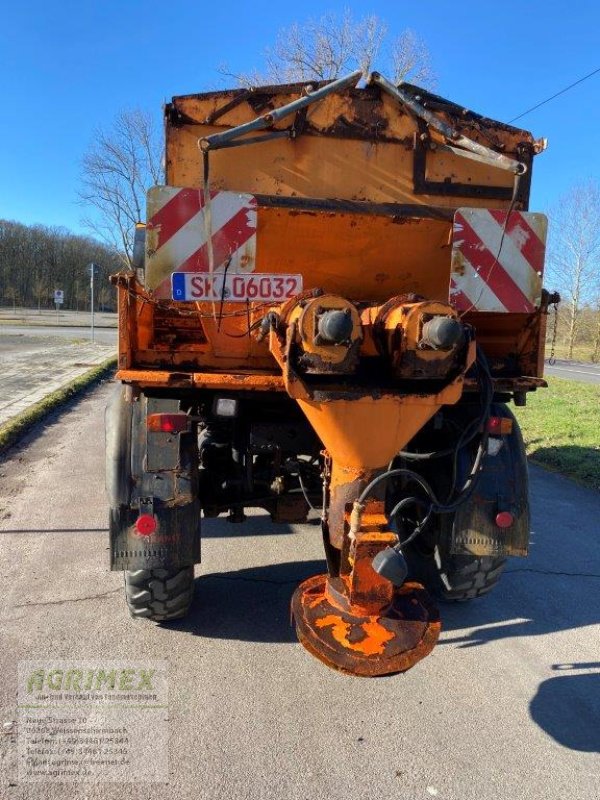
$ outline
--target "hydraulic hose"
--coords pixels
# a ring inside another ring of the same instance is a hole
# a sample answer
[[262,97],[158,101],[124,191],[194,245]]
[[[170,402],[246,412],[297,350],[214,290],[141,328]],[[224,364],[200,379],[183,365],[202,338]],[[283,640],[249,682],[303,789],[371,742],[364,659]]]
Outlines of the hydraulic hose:
[[[377,476],[364,488],[355,504],[356,509],[362,509],[365,500],[377,485],[393,477],[402,476],[419,485],[430,501],[425,516],[417,525],[409,537],[397,545],[395,549],[400,549],[419,534],[434,513],[452,513],[470,498],[477,484],[487,449],[489,435],[487,424],[490,416],[494,390],[493,381],[486,358],[482,351],[478,348],[477,357],[478,377],[482,392],[482,414],[466,427],[454,448],[450,448],[431,454],[408,454],[412,456],[419,455],[423,460],[444,455],[454,455],[453,475],[456,475],[456,462],[459,451],[473,439],[479,430],[483,428],[480,440],[472,467],[455,500],[449,502],[455,491],[454,483],[447,502],[443,503],[439,501],[430,485],[423,477],[413,470],[405,468],[393,468]],[[404,498],[396,504],[389,516],[393,518],[409,505],[425,505],[424,501],[414,496]],[[401,457],[406,457],[404,452],[400,452]]]

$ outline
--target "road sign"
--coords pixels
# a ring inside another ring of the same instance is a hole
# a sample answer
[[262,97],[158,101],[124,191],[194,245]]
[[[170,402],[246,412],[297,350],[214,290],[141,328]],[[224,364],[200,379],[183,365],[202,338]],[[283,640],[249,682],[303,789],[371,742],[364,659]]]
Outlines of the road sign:
[[56,305],[59,305],[64,303],[64,291],[60,289],[58,289],[54,291],[54,301]]

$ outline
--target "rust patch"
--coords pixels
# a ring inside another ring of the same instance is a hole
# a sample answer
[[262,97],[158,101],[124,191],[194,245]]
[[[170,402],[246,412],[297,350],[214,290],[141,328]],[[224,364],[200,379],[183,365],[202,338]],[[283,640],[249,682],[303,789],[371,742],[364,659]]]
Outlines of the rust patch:
[[453,249],[452,254],[451,270],[453,274],[460,276],[465,275],[465,256],[461,251],[457,249]]
[[440,623],[437,609],[421,585],[407,582],[401,589],[395,590],[393,603],[383,615],[364,615],[350,607],[343,611],[331,603],[327,596],[327,575],[317,575],[301,584],[293,595],[291,606],[299,640],[309,652],[330,667],[352,675],[369,677],[406,671],[431,652],[439,637]]

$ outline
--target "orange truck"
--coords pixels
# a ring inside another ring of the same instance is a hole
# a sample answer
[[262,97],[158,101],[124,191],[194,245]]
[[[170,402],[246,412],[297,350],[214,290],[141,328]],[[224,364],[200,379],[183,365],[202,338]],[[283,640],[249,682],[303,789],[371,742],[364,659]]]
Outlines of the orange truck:
[[132,616],[163,622],[187,614],[193,598],[194,565],[200,561],[201,518],[225,515],[230,523],[244,523],[246,508],[265,508],[275,522],[301,523],[319,508],[327,571],[298,585],[290,602],[300,642],[327,665],[351,674],[371,676],[405,671],[433,649],[441,629],[436,600],[467,600],[485,594],[497,583],[508,555],[527,555],[529,532],[527,465],[518,425],[506,404],[525,405],[527,393],[541,387],[547,310],[558,299],[542,288],[546,217],[528,210],[533,157],[545,148],[529,132],[488,119],[417,87],[358,72],[330,82],[268,86],[174,97],[165,109],[166,183],[148,191],[146,224],[137,231],[143,253],[134,270],[112,276],[118,291],[119,323],[118,387],[107,409],[106,429],[111,568],[125,571],[126,601]]

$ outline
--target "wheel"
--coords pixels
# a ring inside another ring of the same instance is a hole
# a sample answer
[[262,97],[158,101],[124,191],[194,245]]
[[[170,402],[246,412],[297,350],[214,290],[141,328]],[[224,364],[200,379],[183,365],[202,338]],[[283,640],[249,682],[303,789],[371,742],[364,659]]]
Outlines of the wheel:
[[449,550],[451,518],[444,521],[440,534],[433,548],[429,549],[419,544],[418,540],[407,546],[404,553],[409,569],[409,575],[424,584],[440,601],[465,601],[482,596],[492,590],[499,580],[506,562],[506,557],[458,555],[451,554]]
[[[506,555],[492,555],[478,556],[467,553],[453,554],[451,550],[453,535],[465,530],[482,531],[492,542],[498,538],[494,519],[497,499],[500,494],[514,510],[515,522],[510,533],[503,536],[501,552],[518,555],[526,548],[529,532],[529,518],[527,464],[524,446],[518,423],[505,404],[493,403],[491,410],[493,416],[510,418],[513,424],[513,435],[506,438],[505,446],[494,457],[487,455],[477,489],[477,499],[472,498],[453,513],[435,515],[419,537],[405,547],[403,551],[409,568],[409,576],[425,585],[430,592],[442,601],[465,601],[487,594],[498,583],[507,560]],[[440,459],[434,463],[419,465],[425,479],[433,486],[437,496],[445,498],[450,490],[449,477],[453,472],[453,465],[450,459]],[[470,452],[465,448],[458,462],[458,484],[463,484],[470,470],[474,455],[474,443]],[[415,523],[410,521],[403,534],[409,534]],[[400,462],[401,466],[414,468],[414,464]]]
[[158,622],[162,622],[182,618],[188,613],[193,597],[194,567],[190,566],[177,570],[160,569],[125,571],[125,588],[126,600],[131,616],[135,618],[145,618]]

